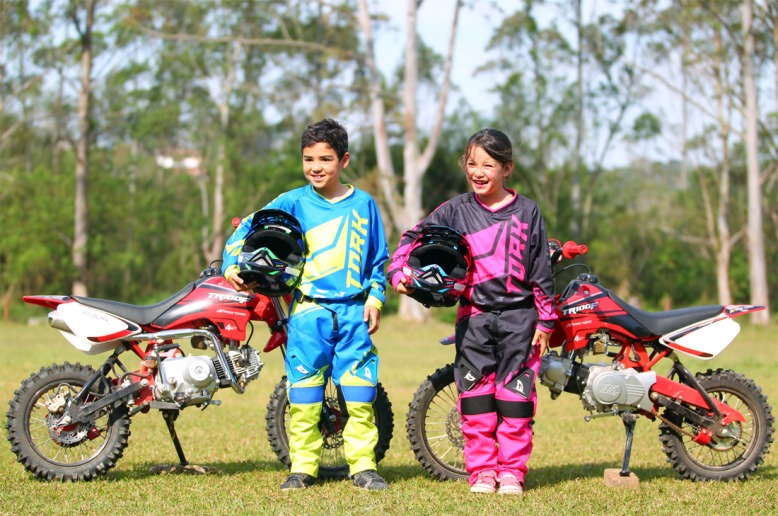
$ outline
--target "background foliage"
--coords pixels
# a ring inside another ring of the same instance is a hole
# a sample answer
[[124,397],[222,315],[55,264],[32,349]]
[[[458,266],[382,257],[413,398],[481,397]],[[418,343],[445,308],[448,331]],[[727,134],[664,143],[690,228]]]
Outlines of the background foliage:
[[[441,142],[422,186],[426,211],[467,188],[457,162],[468,135],[485,125],[504,129],[514,141],[517,170],[510,185],[540,203],[550,236],[587,242],[600,279],[624,298],[651,309],[720,302],[716,262],[724,248],[732,250],[725,277],[734,302],[749,303],[745,137],[741,69],[740,2],[621,0],[597,11],[595,4],[570,0],[526,0],[499,10],[481,68],[473,71],[499,99],[491,111],[476,111],[465,97],[448,108]],[[348,122],[352,159],[346,178],[381,201],[356,14],[356,2],[202,0],[198,1],[96,0],[89,119],[88,295],[140,304],[159,301],[179,289],[219,255],[218,234],[230,235],[232,217],[246,215],[286,190],[303,184],[299,155],[299,135],[306,124],[328,115]],[[72,262],[78,100],[83,12],[87,0],[2,0],[0,108],[0,283],[4,318],[22,319],[34,313],[19,300],[23,293],[68,293],[78,272]],[[766,268],[773,312],[778,294],[778,135],[775,37],[778,12],[770,2],[754,2],[755,66],[759,97],[759,154]],[[393,160],[402,164],[402,68],[384,76],[383,88]],[[424,42],[424,27],[419,27],[420,103],[434,96],[443,58]],[[459,36],[467,39],[468,25],[479,21],[476,3],[468,3]],[[371,2],[376,30],[391,31],[386,18]],[[656,105],[656,94],[662,87],[671,104]],[[386,227],[393,241],[406,228]],[[186,157],[200,160],[197,167],[185,167]],[[632,161],[616,165],[616,151]],[[223,196],[223,212],[217,212],[217,193]],[[720,234],[721,222],[726,222],[730,235]],[[681,119],[667,110],[688,113]]]

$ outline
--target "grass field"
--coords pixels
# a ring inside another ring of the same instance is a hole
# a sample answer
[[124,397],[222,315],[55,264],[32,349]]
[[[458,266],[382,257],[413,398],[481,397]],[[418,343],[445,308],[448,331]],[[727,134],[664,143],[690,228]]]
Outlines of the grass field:
[[[226,389],[216,394],[224,403],[203,411],[193,408],[183,411],[176,424],[185,451],[191,463],[215,466],[219,473],[208,475],[156,475],[149,472],[150,466],[176,463],[176,454],[159,413],[140,414],[133,419],[131,441],[117,467],[98,480],[85,483],[48,483],[36,480],[17,463],[6,439],[0,446],[0,514],[273,514],[277,515],[381,513],[388,514],[503,514],[520,512],[534,514],[774,514],[778,513],[778,452],[774,445],[764,464],[748,481],[731,483],[694,483],[681,479],[665,460],[658,438],[658,424],[640,418],[637,426],[630,469],[641,479],[638,488],[608,488],[603,485],[603,470],[621,466],[625,434],[620,419],[605,418],[586,423],[580,400],[570,394],[551,401],[546,388],[541,386],[534,447],[524,499],[469,494],[466,482],[435,482],[416,462],[405,436],[404,421],[413,392],[426,376],[452,359],[453,350],[436,342],[451,331],[450,326],[436,322],[414,326],[390,317],[385,319],[375,339],[381,354],[381,380],[392,400],[395,416],[395,431],[391,447],[378,470],[392,484],[389,492],[369,493],[355,489],[347,482],[327,482],[302,492],[282,493],[277,489],[288,473],[276,460],[265,438],[264,417],[268,396],[284,372],[279,351],[262,356],[266,368],[242,397]],[[81,354],[48,326],[31,327],[0,323],[0,400],[3,416],[19,382],[41,367],[65,361],[98,364],[101,358]],[[778,326],[767,328],[744,327],[738,339],[713,362],[684,361],[693,372],[718,367],[731,368],[757,381],[778,414]],[[259,331],[254,344],[258,349],[265,334]]]

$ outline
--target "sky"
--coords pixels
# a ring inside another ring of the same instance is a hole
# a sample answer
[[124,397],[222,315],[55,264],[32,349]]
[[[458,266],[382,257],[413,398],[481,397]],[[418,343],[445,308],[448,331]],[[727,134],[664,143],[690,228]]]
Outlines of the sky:
[[[474,0],[471,4],[477,5],[477,9],[464,6],[460,12],[452,72],[452,82],[459,89],[450,93],[447,108],[449,114],[464,96],[470,105],[484,117],[489,117],[498,107],[498,99],[490,90],[494,84],[503,82],[496,71],[475,71],[488,60],[495,57],[494,53],[486,50],[491,37],[504,18],[521,7],[521,3],[516,0]],[[371,7],[390,16],[391,29],[385,29],[374,35],[377,63],[384,73],[390,76],[403,58],[407,17],[407,0],[372,0]],[[455,1],[451,0],[424,0],[418,10],[417,27],[425,43],[433,48],[442,56],[446,56]],[[535,15],[545,27],[553,22],[562,30],[570,26],[561,16],[570,20],[574,14],[561,11],[566,2],[562,0],[555,5],[536,7]],[[619,145],[609,152],[606,159],[606,166],[625,165],[632,159],[627,145]],[[607,0],[583,0],[584,17],[590,17],[614,8]],[[419,108],[418,125],[422,130],[432,127],[435,106],[420,104]],[[592,156],[599,154],[594,142],[590,140],[589,145]]]
[[[452,73],[453,83],[461,90],[451,92],[448,103],[449,114],[464,95],[468,103],[485,116],[490,116],[497,106],[497,98],[489,92],[492,85],[501,81],[495,72],[474,73],[489,57],[486,47],[495,29],[506,15],[522,7],[518,0],[472,0],[468,3],[478,8],[464,7],[460,13]],[[649,155],[660,160],[679,159],[679,151],[681,101],[679,95],[658,81],[647,78],[645,83],[653,89],[641,106],[633,108],[631,117],[648,108],[664,121],[664,133],[655,142],[631,144],[620,141],[607,160],[606,166],[626,165],[637,155]],[[372,9],[390,16],[391,29],[378,32],[375,36],[376,59],[384,74],[391,74],[402,60],[404,50],[407,0],[368,0]],[[418,10],[417,26],[426,44],[434,48],[441,56],[446,55],[455,0],[424,0]],[[555,21],[560,30],[572,29],[570,22],[573,16],[571,0],[558,0],[536,8],[536,15],[543,26]],[[608,0],[583,0],[583,15],[585,20],[591,20],[602,14],[619,14],[618,4]],[[702,131],[704,126],[713,122],[699,111],[691,111],[690,116],[690,135]],[[762,88],[763,92],[760,101],[760,109],[765,112],[774,109],[774,84]],[[433,113],[430,108],[427,113],[421,112],[418,126],[423,129],[431,126]],[[663,75],[672,79],[677,72],[667,69]],[[590,140],[587,145],[597,145]],[[567,39],[574,40],[572,33]]]
[[[499,0],[495,1],[481,0],[477,11],[469,8],[461,9],[452,72],[452,81],[461,89],[461,93],[453,92],[449,100],[449,106],[457,105],[458,96],[465,95],[471,105],[480,110],[492,111],[495,102],[488,92],[490,79],[488,72],[476,75],[473,73],[485,60],[485,49],[492,34],[504,15],[500,13],[499,8],[515,9],[516,1]],[[376,35],[376,47],[378,65],[386,73],[391,73],[402,60],[404,50],[407,9],[406,0],[377,0],[378,10],[390,16],[390,23],[394,30],[390,31],[385,30]],[[435,49],[440,55],[445,56],[447,50],[454,10],[454,0],[425,0],[419,8],[417,26],[426,44]]]

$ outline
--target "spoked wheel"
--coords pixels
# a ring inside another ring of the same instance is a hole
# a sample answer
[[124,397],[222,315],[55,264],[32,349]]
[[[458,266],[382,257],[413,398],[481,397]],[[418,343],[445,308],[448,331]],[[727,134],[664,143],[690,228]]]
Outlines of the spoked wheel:
[[414,454],[423,467],[435,478],[442,480],[452,480],[467,479],[469,475],[465,469],[464,452],[465,441],[461,431],[461,418],[457,409],[457,401],[458,393],[454,378],[454,365],[450,364],[437,370],[420,385],[411,402],[406,423],[407,436]]
[[47,480],[61,480],[65,481],[90,480],[114,467],[128,443],[130,420],[125,405],[109,406],[93,414],[88,421],[71,422],[68,415],[71,404],[78,403],[83,407],[109,394],[109,387],[99,382],[92,386],[88,394],[80,399],[75,399],[95,371],[90,367],[66,362],[62,365],[54,365],[42,369],[25,380],[10,403],[6,426],[12,450],[24,467],[38,477]]
[[[726,404],[745,415],[745,422],[732,422],[726,430],[726,436],[714,436],[707,445],[693,441],[700,428],[679,414],[667,411],[665,415],[670,424],[666,422],[660,425],[660,438],[664,451],[673,467],[682,477],[697,481],[720,480],[743,480],[749,477],[763,461],[773,440],[775,418],[764,394],[752,380],[732,371],[719,369],[696,375],[697,379],[711,398]],[[699,411],[701,415],[707,415],[706,411]]]
[[[340,406],[335,385],[331,381],[326,385],[320,428],[323,438],[319,475],[319,479],[346,479],[349,474],[349,469],[345,456],[342,432],[347,420]],[[279,461],[287,467],[292,467],[289,452],[289,439],[290,417],[285,375],[276,386],[267,406],[266,429],[270,444]],[[377,462],[383,459],[391,441],[394,422],[391,404],[383,386],[379,383],[377,387],[376,399],[373,404],[376,425],[378,430],[378,442],[374,449],[375,457]]]

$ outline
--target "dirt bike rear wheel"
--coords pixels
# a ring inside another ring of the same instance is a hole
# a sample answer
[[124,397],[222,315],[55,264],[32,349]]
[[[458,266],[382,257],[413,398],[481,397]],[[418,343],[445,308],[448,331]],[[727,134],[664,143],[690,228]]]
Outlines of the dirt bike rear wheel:
[[452,363],[442,368],[438,369],[419,386],[411,402],[406,422],[406,429],[411,448],[420,464],[435,478],[441,480],[464,480],[469,476],[465,468],[464,451],[465,442],[461,432],[461,420],[457,407],[458,393],[454,378],[454,367]]
[[[330,380],[325,389],[325,402],[328,411],[336,416],[334,423],[335,427],[334,432],[322,423],[320,427],[324,441],[321,454],[319,474],[319,479],[344,479],[349,477],[349,468],[345,458],[342,430],[344,423],[339,416],[342,414],[335,386]],[[287,467],[292,467],[289,452],[289,434],[290,416],[286,385],[287,380],[285,375],[276,386],[267,405],[266,426],[267,436],[271,446],[279,461]],[[394,418],[391,403],[383,386],[378,382],[376,396],[373,406],[375,414],[375,421],[378,431],[378,442],[374,449],[376,462],[381,461],[389,448],[394,428]]]
[[[100,410],[87,422],[64,424],[61,419],[63,410],[81,390],[95,371],[89,366],[67,363],[45,367],[22,382],[10,404],[6,426],[12,450],[26,469],[38,477],[47,480],[73,481],[90,480],[114,467],[128,443],[130,419],[125,405],[116,405]],[[90,389],[87,401],[93,401],[108,394],[109,388],[99,382]]]
[[[696,444],[688,434],[697,434],[698,428],[680,414],[666,411],[665,415],[672,425],[665,423],[660,424],[660,438],[664,451],[673,467],[682,477],[697,481],[719,480],[724,481],[747,479],[763,461],[773,440],[775,418],[763,392],[752,380],[730,370],[718,369],[696,374],[696,378],[711,398],[724,403],[740,411],[745,417],[746,423],[733,422],[729,427],[730,437],[723,438],[715,437],[706,445]],[[671,425],[681,428],[681,433]]]

